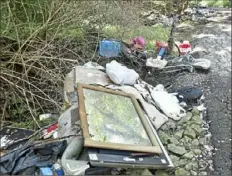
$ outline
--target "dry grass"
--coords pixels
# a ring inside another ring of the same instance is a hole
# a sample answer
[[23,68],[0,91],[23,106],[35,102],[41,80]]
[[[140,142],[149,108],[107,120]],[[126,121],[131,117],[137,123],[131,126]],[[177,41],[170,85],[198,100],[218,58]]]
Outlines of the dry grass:
[[40,128],[40,124],[37,120],[39,114],[47,112],[59,112],[62,106],[63,86],[63,81],[65,76],[74,65],[82,64],[95,58],[98,41],[103,37],[103,29],[106,24],[115,25],[120,25],[125,27],[133,24],[137,25],[139,22],[135,12],[140,3],[113,1],[109,2],[101,1],[78,1],[58,0],[46,1],[32,0],[34,1],[24,0],[17,1],[6,1],[1,4],[2,24],[0,43],[0,58],[1,62],[0,83],[1,122],[12,120],[17,122],[31,120],[36,124],[36,128]]

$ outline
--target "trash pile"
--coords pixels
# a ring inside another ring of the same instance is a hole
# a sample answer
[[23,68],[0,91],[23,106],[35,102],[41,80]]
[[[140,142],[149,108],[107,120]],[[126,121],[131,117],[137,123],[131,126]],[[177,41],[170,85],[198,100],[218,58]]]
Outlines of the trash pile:
[[[64,81],[64,98],[65,110],[59,117],[56,122],[38,131],[31,131],[23,129],[17,129],[13,132],[8,132],[13,129],[5,129],[0,131],[1,135],[1,149],[0,174],[54,175],[118,175],[122,174],[127,175],[135,174],[140,175],[207,175],[206,168],[213,170],[211,158],[215,149],[209,145],[211,135],[209,131],[209,124],[204,120],[206,115],[206,106],[204,102],[204,96],[202,91],[194,87],[185,87],[180,89],[175,92],[168,92],[164,85],[159,84],[154,87],[141,79],[136,71],[125,66],[114,60],[112,60],[104,67],[93,62],[89,62],[82,66],[75,66],[72,70],[66,77]],[[49,118],[49,115],[45,115],[40,118]],[[22,139],[18,140],[18,136],[24,136]],[[15,138],[13,134],[19,135]]]
[[[187,20],[200,23],[206,23],[211,21],[213,17],[221,17],[224,15],[220,12],[213,8],[205,6],[201,5],[203,6],[198,6],[190,7],[185,10],[182,15],[181,20],[183,21],[187,21]],[[158,25],[171,26],[172,22],[172,18],[170,18],[155,11],[150,11],[142,13],[142,16],[144,20],[144,25],[152,26],[154,25]]]

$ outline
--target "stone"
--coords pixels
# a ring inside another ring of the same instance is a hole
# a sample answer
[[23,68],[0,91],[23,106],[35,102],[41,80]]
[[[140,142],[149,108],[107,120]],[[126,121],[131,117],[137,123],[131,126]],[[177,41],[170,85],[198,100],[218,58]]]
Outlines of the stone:
[[188,163],[185,167],[186,170],[189,171],[193,169],[191,168],[193,168],[191,163]]
[[169,137],[169,141],[174,144],[177,145],[179,144],[179,142],[175,137],[171,137],[170,139]]
[[170,175],[167,171],[161,170],[156,170],[155,175],[160,176],[169,176]]
[[196,138],[196,134],[192,128],[188,126],[187,127],[184,132],[184,135],[188,137],[193,139]]
[[175,134],[174,132],[174,137],[177,139],[181,139],[183,135],[184,130],[181,130],[177,131]]
[[175,176],[183,176],[190,175],[190,172],[185,170],[186,169],[180,168],[179,168],[175,170]]
[[201,172],[200,171],[199,176],[206,176],[207,174],[207,172]]
[[169,156],[175,167],[178,167],[178,164],[180,160],[180,158],[174,155],[171,155]]
[[168,144],[169,136],[168,134],[160,130],[158,133],[158,135],[160,138],[163,144],[166,145]]
[[170,151],[178,155],[183,155],[187,152],[185,148],[186,147],[181,147],[174,144],[168,144],[168,146],[167,146],[169,151]]
[[207,142],[205,138],[200,138],[199,140],[199,144],[202,145],[202,146],[207,144]]
[[198,107],[194,107],[192,111],[192,115],[195,116],[195,115],[200,116],[200,111],[196,108]]
[[197,176],[197,172],[196,172],[192,170],[190,172],[192,176]]
[[191,159],[195,156],[194,155],[193,151],[191,151],[189,152],[184,154],[183,157],[183,158],[187,159]]
[[187,112],[186,115],[187,116],[182,117],[180,121],[179,120],[177,124],[180,125],[185,123],[189,121],[192,117],[192,113],[191,112]]
[[191,127],[196,133],[197,135],[201,135],[200,134],[202,130],[201,126],[200,125],[192,124]]
[[153,175],[148,169],[144,169],[144,170],[141,175],[147,176],[148,175]]
[[202,124],[202,120],[200,116],[193,116],[191,120],[191,124],[201,125]]
[[173,129],[171,130],[175,130],[177,125],[175,121],[171,119],[169,119],[167,123],[166,121],[166,125],[165,123],[161,128],[163,131],[167,131]]
[[201,154],[201,150],[199,149],[194,149],[193,151],[196,155],[200,155]]
[[199,161],[200,170],[205,170],[209,164],[207,162],[202,159]]
[[193,139],[192,142],[193,147],[194,146],[198,146],[199,144],[199,143],[198,139]]

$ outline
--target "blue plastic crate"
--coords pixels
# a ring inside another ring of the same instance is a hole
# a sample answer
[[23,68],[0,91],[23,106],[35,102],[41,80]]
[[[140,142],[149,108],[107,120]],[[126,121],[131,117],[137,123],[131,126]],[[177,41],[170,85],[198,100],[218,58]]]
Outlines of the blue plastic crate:
[[120,55],[121,47],[121,42],[112,40],[103,40],[99,42],[99,56],[101,56],[107,58],[114,57],[118,57]]

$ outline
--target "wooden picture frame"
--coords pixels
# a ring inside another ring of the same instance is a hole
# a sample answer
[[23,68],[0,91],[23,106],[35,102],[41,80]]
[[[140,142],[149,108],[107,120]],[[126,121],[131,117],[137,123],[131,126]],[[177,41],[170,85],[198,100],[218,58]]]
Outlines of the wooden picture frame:
[[[79,113],[81,125],[82,130],[84,138],[84,146],[88,147],[92,147],[106,149],[124,150],[131,151],[149,153],[154,153],[158,154],[162,153],[162,151],[150,125],[146,118],[145,118],[142,110],[140,106],[135,97],[131,94],[125,93],[104,88],[100,87],[83,84],[78,84],[77,87],[78,95]],[[110,94],[127,97],[130,98],[133,105],[145,131],[152,145],[150,146],[132,145],[119,143],[107,142],[102,142],[94,140],[92,140],[89,131],[89,125],[86,110],[85,102],[84,89],[90,89],[88,90],[98,91]]]

